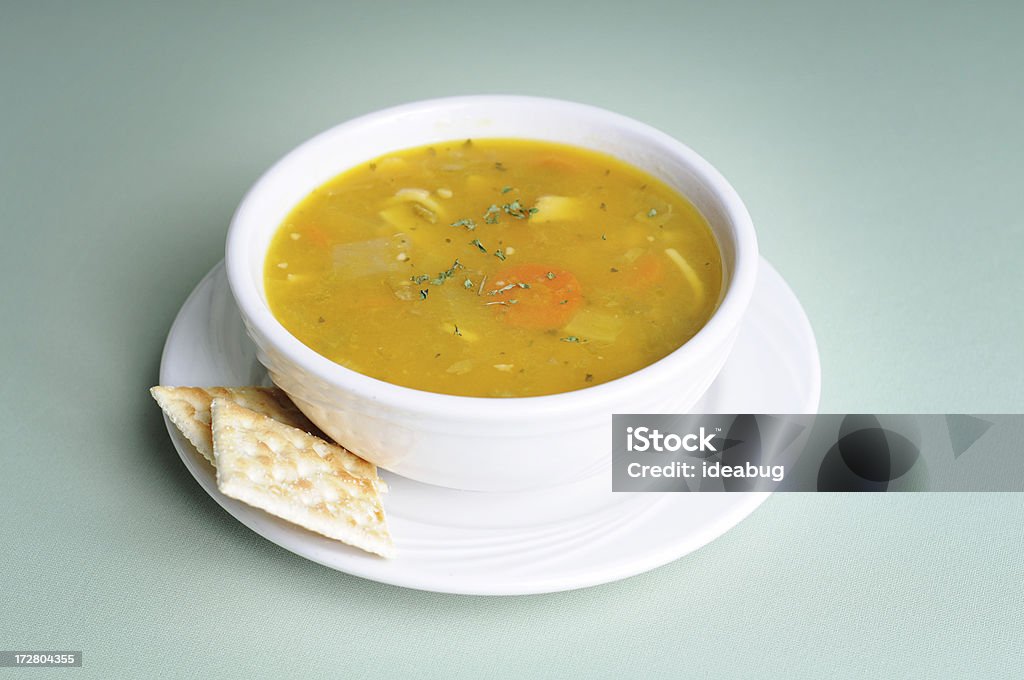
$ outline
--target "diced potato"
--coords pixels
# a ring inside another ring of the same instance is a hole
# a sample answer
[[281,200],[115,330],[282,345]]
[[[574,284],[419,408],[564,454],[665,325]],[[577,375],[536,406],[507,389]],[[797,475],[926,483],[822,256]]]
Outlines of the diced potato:
[[376,163],[376,172],[382,175],[395,175],[408,169],[408,163],[403,159],[395,157],[387,157]]
[[564,333],[593,341],[604,342],[614,342],[624,327],[624,319],[613,313],[591,308],[584,308],[563,328]]
[[530,222],[540,224],[551,222],[579,219],[582,215],[582,205],[580,199],[562,196],[543,196],[538,198],[534,206],[537,211],[529,216]]
[[392,227],[406,231],[413,230],[420,225],[437,223],[438,215],[429,209],[418,203],[408,203],[391,206],[379,212],[378,215]]
[[428,190],[420,188],[402,188],[396,192],[393,198],[389,200],[389,204],[402,203],[409,203],[418,204],[438,215],[443,215],[443,208],[439,202],[433,198]]
[[398,205],[383,210],[378,213],[380,217],[393,227],[404,231],[413,229],[420,225],[421,221],[411,210],[407,205]]
[[441,205],[427,190],[419,188],[404,188],[397,191],[393,197],[389,199],[385,208],[378,213],[380,217],[393,227],[404,230],[411,230],[425,222],[433,224],[446,217],[445,212]]
[[452,363],[446,370],[445,372],[456,375],[462,375],[467,373],[472,370],[474,363],[470,358]]

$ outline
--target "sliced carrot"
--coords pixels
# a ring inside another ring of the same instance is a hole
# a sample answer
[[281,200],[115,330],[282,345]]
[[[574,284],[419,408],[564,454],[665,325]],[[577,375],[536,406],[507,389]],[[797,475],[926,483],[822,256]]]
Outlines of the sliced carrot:
[[623,271],[623,280],[629,286],[636,289],[647,288],[655,284],[662,278],[664,271],[663,257],[651,252],[647,252],[636,259],[633,263],[626,265]]
[[537,329],[554,329],[562,327],[570,321],[582,303],[580,286],[575,276],[566,270],[539,264],[523,264],[509,267],[497,273],[488,283],[487,302],[504,303],[492,305],[507,323],[518,327]]
[[306,226],[301,232],[302,236],[319,249],[327,249],[330,240],[326,231],[322,228],[314,225]]
[[566,173],[575,172],[580,169],[579,165],[571,160],[562,156],[554,155],[547,155],[538,159],[535,164],[539,167],[557,172]]

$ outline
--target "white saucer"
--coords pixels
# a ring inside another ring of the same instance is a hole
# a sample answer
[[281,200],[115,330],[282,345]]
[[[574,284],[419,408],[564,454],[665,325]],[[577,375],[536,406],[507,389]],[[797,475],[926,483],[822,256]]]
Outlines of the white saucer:
[[[382,560],[290,524],[221,494],[216,487],[214,471],[170,422],[166,425],[183,462],[207,492],[236,519],[267,539],[299,555],[341,571],[380,582],[436,592],[499,595],[561,591],[609,582],[654,569],[701,547],[737,524],[767,498],[767,493],[658,493],[612,494],[610,473],[556,489],[519,493],[489,493],[456,491],[418,483],[384,472],[391,489],[384,500],[399,557]],[[800,304],[779,274],[762,258],[757,286],[734,351],[717,380],[693,411],[697,413],[814,413],[820,396],[820,366],[814,335]],[[209,386],[267,384],[267,377],[246,334],[220,263],[200,282],[179,312],[166,341],[160,371],[160,384]]]

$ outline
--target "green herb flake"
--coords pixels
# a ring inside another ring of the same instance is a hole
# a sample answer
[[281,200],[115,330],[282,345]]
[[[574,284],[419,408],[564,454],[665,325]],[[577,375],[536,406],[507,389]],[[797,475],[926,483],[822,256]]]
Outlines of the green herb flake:
[[535,207],[530,207],[527,212],[531,215],[539,212],[539,209]]
[[474,246],[482,252],[486,254],[488,252],[479,239],[474,239],[468,243]]
[[471,219],[459,219],[449,225],[455,227],[464,227],[468,230],[471,231],[476,229],[476,223]]
[[504,186],[501,190],[501,194],[505,194],[509,192],[514,188],[510,186]]
[[516,219],[525,219],[530,213],[522,205],[518,199],[510,203],[505,204],[500,208],[508,215]]
[[491,224],[498,224],[498,216],[502,210],[496,204],[492,204],[486,211],[483,216],[486,223]]
[[454,325],[454,335],[462,337],[462,334],[457,325]]
[[658,213],[656,209],[652,208],[646,215],[650,218],[656,217]]
[[470,278],[466,278],[464,282],[464,288],[469,289],[473,288],[474,284]]
[[602,240],[606,241],[607,239],[607,238],[606,234],[602,233],[601,237],[601,241]]
[[505,286],[501,288],[488,291],[488,295],[496,295],[501,294],[516,287],[517,284],[513,283]]
[[578,344],[582,342],[580,338],[576,336],[566,336],[559,339],[563,342],[574,343]]
[[501,288],[489,291],[487,295],[498,295],[518,287],[524,289],[529,289],[531,286],[528,284],[520,282],[512,283],[506,285]]
[[456,270],[465,268],[456,257],[450,269],[438,273],[437,276],[432,278],[428,275],[424,274],[410,277],[413,282],[419,284],[428,281],[433,285],[442,285],[448,279],[453,277]]
[[426,300],[429,294],[429,289],[422,289],[418,292],[420,292],[421,300]]
[[502,249],[497,249],[494,253],[495,257],[499,258],[502,262],[506,260],[506,256],[504,253]]
[[550,271],[546,273],[546,277],[550,280],[556,279],[556,275],[554,273]]
[[566,298],[559,303],[560,305],[564,305],[568,303],[568,301]]

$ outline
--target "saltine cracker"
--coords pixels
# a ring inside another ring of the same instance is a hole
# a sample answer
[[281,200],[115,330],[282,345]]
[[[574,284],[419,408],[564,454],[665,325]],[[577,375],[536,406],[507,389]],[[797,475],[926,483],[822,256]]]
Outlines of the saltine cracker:
[[213,399],[211,410],[214,455],[218,488],[224,494],[308,529],[384,557],[392,557],[395,553],[380,498],[381,484],[374,466],[343,448],[234,403],[228,398]]

